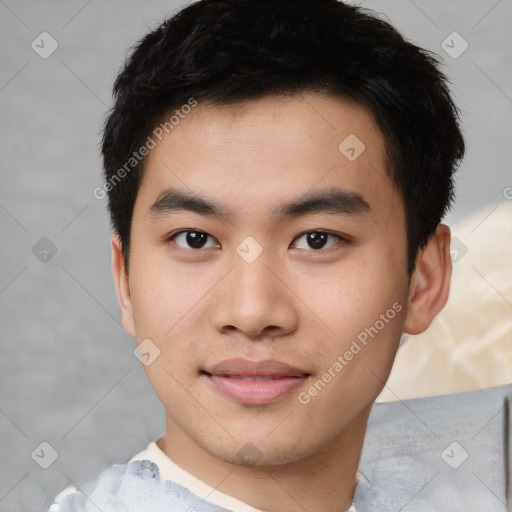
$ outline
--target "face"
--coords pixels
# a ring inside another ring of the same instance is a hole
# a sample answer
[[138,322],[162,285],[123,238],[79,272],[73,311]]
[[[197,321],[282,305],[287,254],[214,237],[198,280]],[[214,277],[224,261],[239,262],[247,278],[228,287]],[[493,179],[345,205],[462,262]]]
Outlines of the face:
[[168,430],[180,433],[207,453],[228,462],[273,465],[296,461],[333,446],[358,421],[364,424],[368,410],[388,377],[405,321],[409,294],[406,254],[406,229],[403,202],[385,170],[385,140],[369,112],[359,105],[327,95],[310,93],[291,97],[272,97],[226,106],[196,106],[150,152],[133,213],[130,254],[130,269],[122,304],[124,328],[148,349],[153,360],[145,369],[153,387],[167,411]]

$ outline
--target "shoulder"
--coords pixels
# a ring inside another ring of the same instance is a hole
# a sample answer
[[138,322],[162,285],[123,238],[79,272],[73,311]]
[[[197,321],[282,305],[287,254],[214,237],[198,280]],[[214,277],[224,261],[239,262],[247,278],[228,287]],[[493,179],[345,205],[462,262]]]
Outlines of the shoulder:
[[225,512],[223,509],[205,502],[186,488],[172,481],[161,481],[158,465],[150,460],[136,460],[123,464],[114,465],[102,472],[93,483],[86,483],[79,489],[70,487],[58,494],[48,512],[95,512],[99,509],[103,512],[113,512],[139,510],[150,510],[154,512],[167,512],[171,510],[194,510],[204,512]]
[[[48,512],[88,512],[89,508],[88,501],[96,506],[100,506],[99,503],[105,501],[112,504],[112,497],[117,497],[121,499],[121,491],[125,488],[133,487],[136,483],[146,482],[155,479],[159,479],[159,470],[156,464],[148,460],[139,460],[123,464],[116,464],[106,469],[93,481],[84,483],[83,489],[78,489],[74,486],[69,486],[59,493],[56,497]],[[105,512],[112,510],[116,510],[111,505],[104,508],[99,508]]]

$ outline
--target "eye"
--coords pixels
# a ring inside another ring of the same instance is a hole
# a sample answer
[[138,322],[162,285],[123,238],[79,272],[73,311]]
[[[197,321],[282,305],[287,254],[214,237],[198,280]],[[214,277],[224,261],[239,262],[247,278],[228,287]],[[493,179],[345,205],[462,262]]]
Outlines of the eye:
[[209,236],[212,240],[216,240],[212,236],[205,232],[197,230],[183,230],[169,237],[168,241],[173,241],[180,247],[186,250],[191,249],[197,250],[212,247],[218,246],[218,244],[206,245]]
[[[329,237],[336,239],[343,242],[348,242],[348,240],[339,235],[335,235],[335,234],[324,231],[316,230],[318,231],[310,231],[298,236],[295,240],[305,240],[301,247],[296,244],[296,248],[303,249],[308,249],[308,247],[312,249],[318,250],[332,247],[336,245],[336,241],[328,246],[328,241]],[[307,243],[307,247],[305,246]]]
[[[317,251],[324,249],[328,249],[341,243],[348,243],[347,238],[329,232],[318,230],[306,232],[298,236],[295,240],[300,241],[295,243],[295,247],[301,249],[313,249]],[[169,237],[168,240],[173,241],[181,248],[187,250],[197,250],[215,247],[219,247],[220,244],[214,242],[215,238],[203,231],[190,229],[192,230],[183,230]],[[208,237],[212,240],[208,246]],[[303,238],[302,247],[300,242]],[[328,242],[331,237],[331,243]]]

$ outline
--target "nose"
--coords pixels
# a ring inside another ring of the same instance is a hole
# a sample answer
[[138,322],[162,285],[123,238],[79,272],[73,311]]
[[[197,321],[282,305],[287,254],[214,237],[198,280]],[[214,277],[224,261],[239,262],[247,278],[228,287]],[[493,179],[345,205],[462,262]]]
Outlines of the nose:
[[255,261],[249,262],[235,253],[232,259],[232,269],[222,281],[220,286],[216,289],[217,299],[213,312],[213,324],[218,331],[224,334],[240,334],[252,341],[257,341],[263,339],[282,337],[295,331],[298,323],[297,299],[290,287],[291,283],[286,282],[286,271],[272,256],[269,251],[264,251]]

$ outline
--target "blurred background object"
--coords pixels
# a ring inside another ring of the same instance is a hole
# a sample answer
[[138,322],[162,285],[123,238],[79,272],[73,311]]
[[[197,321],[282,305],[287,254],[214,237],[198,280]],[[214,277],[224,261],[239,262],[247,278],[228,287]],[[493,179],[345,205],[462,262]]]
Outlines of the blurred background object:
[[409,336],[399,349],[392,372],[386,386],[377,401],[389,401],[481,389],[512,383],[512,199],[480,209],[452,228],[451,253],[453,268],[450,296],[447,304],[424,334]]

